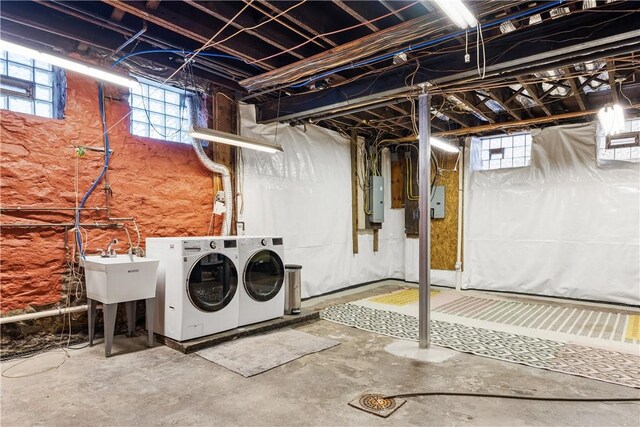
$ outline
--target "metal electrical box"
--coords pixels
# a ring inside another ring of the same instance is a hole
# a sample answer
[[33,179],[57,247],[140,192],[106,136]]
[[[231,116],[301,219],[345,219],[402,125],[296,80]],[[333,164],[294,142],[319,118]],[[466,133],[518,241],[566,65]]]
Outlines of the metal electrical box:
[[431,219],[441,219],[445,218],[445,186],[435,186],[434,191],[431,202]]
[[371,217],[370,221],[376,223],[382,223],[384,220],[384,180],[382,176],[370,176],[370,203]]

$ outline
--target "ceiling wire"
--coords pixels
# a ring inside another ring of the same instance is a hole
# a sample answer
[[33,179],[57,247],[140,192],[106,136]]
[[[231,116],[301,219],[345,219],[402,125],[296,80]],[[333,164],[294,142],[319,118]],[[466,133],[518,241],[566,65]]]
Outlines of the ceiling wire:
[[[304,46],[318,38],[333,35],[350,30],[373,23],[379,20],[385,19],[394,14],[395,13],[391,12],[384,15],[368,20],[359,23],[351,26],[328,32],[318,34],[295,46],[279,52],[275,54],[250,62],[250,64],[257,62],[260,62],[268,60],[290,52]],[[402,11],[419,3],[419,1],[415,1],[395,11],[398,12]]]
[[[205,43],[191,54],[186,56],[183,64],[161,83],[160,86],[164,85],[180,72],[202,51],[207,48],[214,39],[221,33],[247,8],[248,8],[253,0],[250,0],[236,15],[228,21]],[[95,143],[104,138],[104,135],[109,133],[113,129],[132,114],[132,110],[124,115],[111,126],[105,130],[102,134],[89,142],[88,145]],[[157,86],[153,93],[162,88],[158,87]]]

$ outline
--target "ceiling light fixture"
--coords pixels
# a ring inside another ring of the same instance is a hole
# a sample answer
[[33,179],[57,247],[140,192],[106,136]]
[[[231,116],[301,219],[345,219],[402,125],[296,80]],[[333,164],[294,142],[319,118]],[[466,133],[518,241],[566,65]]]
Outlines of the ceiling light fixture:
[[478,22],[474,16],[461,0],[431,0],[438,5],[443,12],[447,14],[450,19],[459,27],[462,29],[473,28],[477,26]]
[[430,141],[432,146],[447,152],[452,153],[457,153],[459,152],[459,148],[439,139],[434,138],[430,138]]
[[624,132],[625,128],[625,123],[624,110],[619,104],[607,104],[598,111],[598,119],[606,135],[612,136]]
[[2,40],[0,40],[0,50],[22,55],[37,60],[49,63],[49,64],[92,77],[96,79],[127,87],[133,87],[139,85],[136,80],[111,72],[60,57],[52,55]]
[[190,132],[190,136],[193,138],[211,141],[260,151],[271,153],[284,152],[281,146],[256,140],[241,136],[205,128],[199,128],[195,127]]

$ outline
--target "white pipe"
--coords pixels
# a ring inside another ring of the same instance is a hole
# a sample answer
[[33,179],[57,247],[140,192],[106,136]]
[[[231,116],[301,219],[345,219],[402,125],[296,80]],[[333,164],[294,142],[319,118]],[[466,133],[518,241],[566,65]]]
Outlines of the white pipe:
[[465,164],[464,162],[465,150],[462,148],[460,155],[460,159],[458,171],[459,176],[458,189],[458,214],[457,237],[457,250],[455,267],[456,273],[456,290],[461,290],[462,278],[462,247],[463,225],[463,203],[464,189],[463,191],[464,183],[464,168]]
[[222,175],[223,189],[225,196],[225,206],[226,210],[223,221],[222,230],[223,237],[231,234],[231,226],[233,210],[233,202],[231,178],[229,170],[225,165],[213,162],[205,153],[200,141],[192,137],[192,146],[193,146],[197,156],[204,166],[211,171]]
[[22,321],[54,316],[59,315],[78,312],[87,311],[88,307],[87,305],[80,305],[82,306],[67,307],[25,314],[3,317],[0,318],[0,325],[18,322]]

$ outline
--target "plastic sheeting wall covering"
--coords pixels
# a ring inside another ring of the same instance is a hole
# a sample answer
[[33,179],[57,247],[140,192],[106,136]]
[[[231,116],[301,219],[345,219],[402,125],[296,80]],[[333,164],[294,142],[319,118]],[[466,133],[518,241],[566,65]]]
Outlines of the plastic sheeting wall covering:
[[243,159],[240,172],[242,184],[242,200],[239,221],[245,221],[245,235],[280,235],[284,238],[285,262],[302,265],[302,296],[307,297],[321,294],[356,284],[388,278],[404,278],[404,227],[403,210],[390,209],[390,163],[388,157],[383,158],[382,174],[385,178],[385,221],[379,233],[379,252],[373,253],[373,237],[371,232],[359,233],[359,254],[352,254],[351,225],[351,170],[349,141],[339,134],[317,126],[307,125],[306,130],[288,125],[256,124],[254,106],[240,105],[241,135],[281,144],[284,153],[269,154],[247,149],[242,150]]
[[639,164],[620,162],[614,167],[600,168],[596,166],[595,123],[552,127],[533,133],[532,162],[530,167],[485,171],[469,171],[466,182],[464,287],[640,305],[640,171]]

